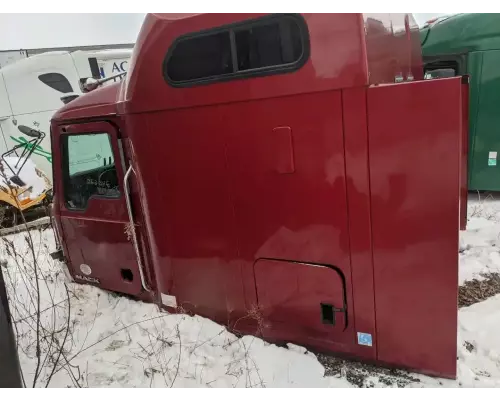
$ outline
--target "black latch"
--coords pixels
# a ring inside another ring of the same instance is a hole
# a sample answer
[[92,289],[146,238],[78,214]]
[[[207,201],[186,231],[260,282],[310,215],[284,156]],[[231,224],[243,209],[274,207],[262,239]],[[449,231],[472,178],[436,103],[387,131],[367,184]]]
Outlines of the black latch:
[[322,323],[328,325],[335,325],[335,318],[334,307],[330,304],[328,304],[320,303],[322,320]]
[[322,323],[326,325],[330,325],[335,326],[336,322],[335,313],[340,312],[344,313],[345,317],[347,317],[347,309],[346,307],[342,308],[337,308],[330,304],[325,303],[321,303],[320,302]]
[[58,261],[65,262],[65,258],[62,249],[60,249],[54,252],[50,253],[51,258]]

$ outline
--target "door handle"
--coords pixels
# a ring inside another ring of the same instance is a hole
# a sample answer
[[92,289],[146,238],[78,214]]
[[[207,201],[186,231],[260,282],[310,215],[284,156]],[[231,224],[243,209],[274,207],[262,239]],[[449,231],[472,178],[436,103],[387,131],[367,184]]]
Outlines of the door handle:
[[132,172],[135,174],[134,168],[130,165],[124,177],[124,182],[125,196],[127,207],[128,214],[131,227],[130,231],[136,256],[140,274],[141,282],[143,289],[148,292],[152,292],[151,288],[147,285],[145,278],[143,266],[141,259],[137,238],[135,230],[135,224],[133,216],[130,195],[129,187],[128,182],[130,176]]

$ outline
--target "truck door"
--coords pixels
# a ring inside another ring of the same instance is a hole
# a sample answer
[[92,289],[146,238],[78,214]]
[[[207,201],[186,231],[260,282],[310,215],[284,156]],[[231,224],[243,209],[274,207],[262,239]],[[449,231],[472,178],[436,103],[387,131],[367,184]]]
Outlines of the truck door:
[[130,229],[130,222],[133,217],[129,212],[128,187],[124,182],[125,177],[130,178],[131,169],[126,173],[121,148],[121,140],[115,127],[109,123],[101,122],[60,126],[61,133],[59,146],[60,150],[53,162],[61,167],[54,169],[57,181],[56,194],[61,220],[61,225],[66,243],[66,256],[69,269],[76,281],[91,283],[108,290],[137,295],[144,290],[149,290],[139,254],[137,239]]

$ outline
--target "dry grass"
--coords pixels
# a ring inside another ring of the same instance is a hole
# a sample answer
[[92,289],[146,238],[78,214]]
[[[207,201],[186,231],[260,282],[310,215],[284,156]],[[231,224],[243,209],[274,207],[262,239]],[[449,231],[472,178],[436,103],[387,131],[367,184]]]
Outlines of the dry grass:
[[496,273],[490,273],[486,274],[482,274],[483,280],[474,279],[470,281],[466,281],[459,289],[458,304],[460,308],[469,306],[485,300],[490,297],[500,294],[500,274]]

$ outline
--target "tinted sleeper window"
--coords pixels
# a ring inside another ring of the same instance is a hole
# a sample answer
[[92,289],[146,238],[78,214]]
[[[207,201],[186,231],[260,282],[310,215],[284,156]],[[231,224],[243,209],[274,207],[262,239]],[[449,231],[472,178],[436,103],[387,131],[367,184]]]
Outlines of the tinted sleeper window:
[[238,66],[238,70],[244,70],[253,69],[270,66],[284,64],[283,59],[281,45],[281,38],[278,23],[274,24],[259,26],[235,32]]
[[62,93],[69,93],[73,92],[72,86],[68,80],[65,76],[59,73],[46,73],[48,74],[43,74],[38,77],[41,82],[54,89]]
[[233,72],[231,54],[230,37],[229,32],[223,32],[180,41],[176,44],[172,54],[171,60],[168,64],[168,76],[174,81],[184,81],[210,77],[227,74]]
[[224,27],[217,27],[213,34],[209,31],[190,35],[179,39],[173,46],[164,63],[164,77],[172,84],[182,84],[229,78],[235,79],[247,76],[249,72],[253,75],[262,75],[277,71],[289,71],[300,67],[299,62],[306,59],[305,47],[308,43],[307,36],[307,27],[300,18],[289,16],[272,16]]

